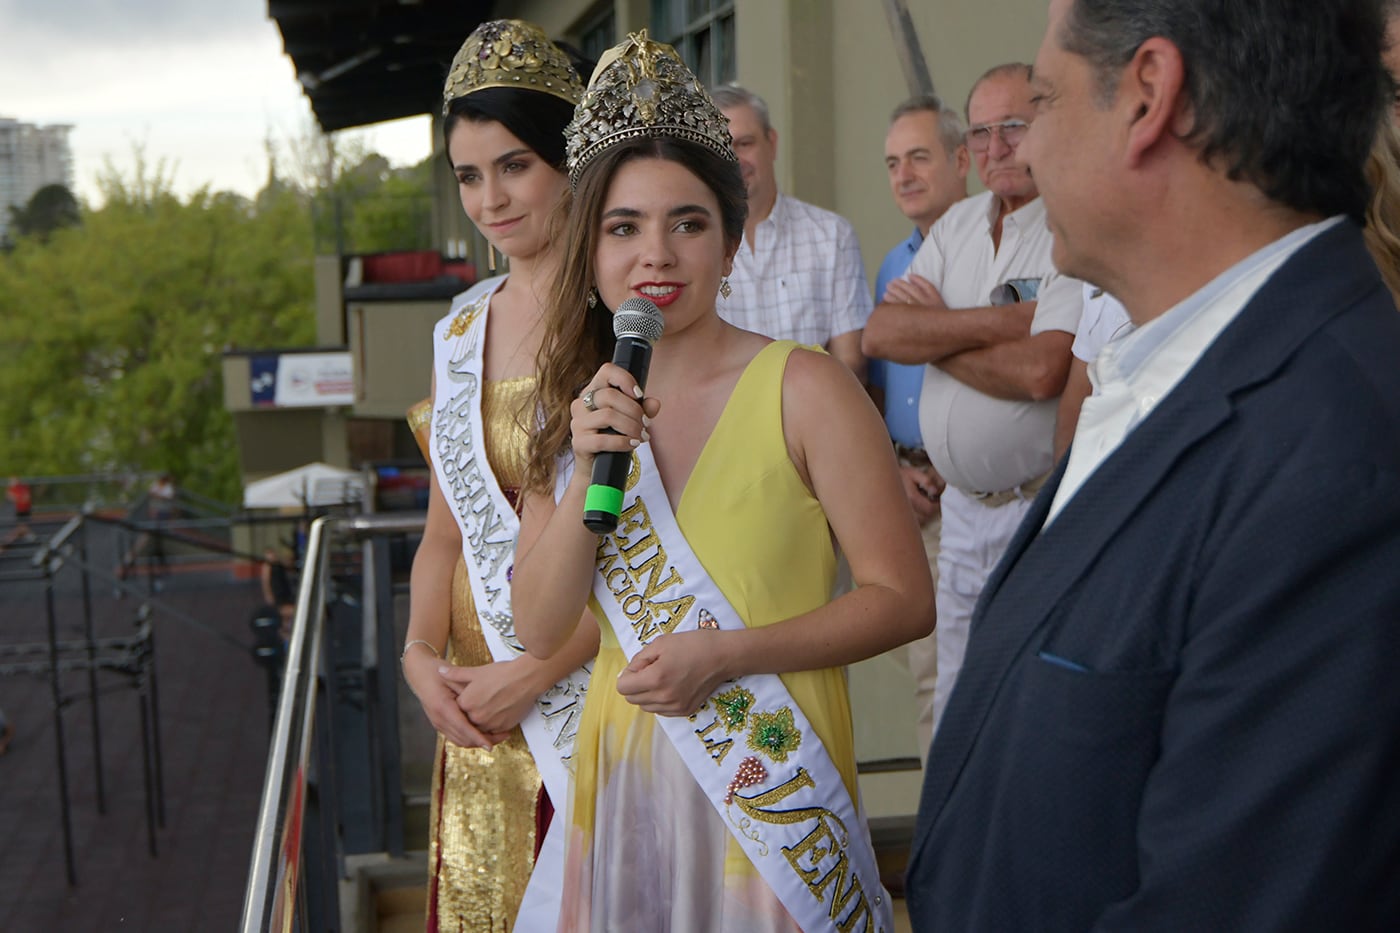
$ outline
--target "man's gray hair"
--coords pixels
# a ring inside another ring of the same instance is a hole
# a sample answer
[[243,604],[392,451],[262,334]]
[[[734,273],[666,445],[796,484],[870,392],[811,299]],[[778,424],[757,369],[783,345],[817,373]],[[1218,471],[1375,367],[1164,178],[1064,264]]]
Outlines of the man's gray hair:
[[982,83],[990,79],[1007,76],[1013,76],[1020,77],[1029,82],[1032,75],[1032,65],[1018,62],[1008,62],[990,68],[975,80],[967,96],[965,103],[964,112],[969,123],[971,123],[970,110],[971,100]]
[[1133,0],[1074,0],[1053,41],[1070,53],[1084,58],[1094,74],[1096,104],[1106,108],[1115,99],[1123,71],[1146,40],[1161,36],[1177,48],[1184,66],[1183,95],[1192,123],[1181,138],[1195,147],[1202,162],[1222,164],[1229,179],[1251,183],[1271,199],[1298,211],[1325,217],[1342,213],[1361,220],[1370,196],[1363,169],[1391,85],[1379,61],[1384,31],[1379,0]]
[[710,90],[710,95],[715,104],[722,110],[742,106],[746,106],[752,109],[758,117],[761,126],[765,134],[773,132],[768,106],[762,97],[736,83],[729,83]]
[[965,127],[962,120],[956,112],[947,106],[939,96],[928,94],[914,96],[904,101],[894,108],[888,121],[891,126],[903,116],[925,112],[933,114],[937,120],[939,139],[948,156],[954,156],[958,148],[964,144]]

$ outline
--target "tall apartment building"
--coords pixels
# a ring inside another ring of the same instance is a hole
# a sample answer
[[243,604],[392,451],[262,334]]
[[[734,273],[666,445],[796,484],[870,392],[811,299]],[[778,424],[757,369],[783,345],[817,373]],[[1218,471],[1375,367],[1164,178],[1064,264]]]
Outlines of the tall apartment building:
[[0,240],[8,233],[11,207],[23,208],[38,189],[50,184],[62,184],[71,190],[73,186],[73,168],[68,136],[73,126],[65,124],[41,126],[20,122],[14,118],[0,117]]

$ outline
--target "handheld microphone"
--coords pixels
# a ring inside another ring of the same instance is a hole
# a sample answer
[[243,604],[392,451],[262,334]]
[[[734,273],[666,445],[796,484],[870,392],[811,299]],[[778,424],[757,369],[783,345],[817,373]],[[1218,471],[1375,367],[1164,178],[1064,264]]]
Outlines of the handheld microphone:
[[[654,303],[642,297],[633,297],[621,302],[614,315],[613,326],[617,340],[612,362],[628,371],[635,379],[639,387],[644,389],[652,352],[652,343],[661,337],[663,326],[662,313]],[[604,451],[594,457],[590,484],[586,492],[583,523],[592,533],[603,534],[614,531],[618,524],[625,484],[631,461],[631,452]],[[617,433],[609,427],[608,433]]]

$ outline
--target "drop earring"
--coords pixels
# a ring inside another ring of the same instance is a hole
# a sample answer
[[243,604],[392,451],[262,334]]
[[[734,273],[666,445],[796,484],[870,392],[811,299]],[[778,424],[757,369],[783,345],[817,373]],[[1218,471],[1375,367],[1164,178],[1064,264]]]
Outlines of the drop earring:
[[494,247],[492,244],[488,243],[488,270],[493,273],[497,270],[497,262]]
[[732,288],[727,277],[722,277],[719,288],[720,295],[725,299],[729,299],[732,293]]
[[587,295],[586,302],[589,309],[595,309],[599,300],[599,295],[595,286],[589,289]]

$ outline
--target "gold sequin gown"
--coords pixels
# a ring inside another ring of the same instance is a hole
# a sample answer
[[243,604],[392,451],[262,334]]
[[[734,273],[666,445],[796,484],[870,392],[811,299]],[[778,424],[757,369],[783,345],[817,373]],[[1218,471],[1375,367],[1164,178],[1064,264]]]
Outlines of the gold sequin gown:
[[[438,737],[432,794],[428,930],[448,933],[492,933],[511,930],[534,864],[542,781],[519,726],[508,739],[491,750],[461,748]],[[482,413],[488,463],[508,497],[514,501],[523,474],[527,436],[517,423],[517,414],[528,401],[536,379],[529,377],[485,382]],[[449,659],[455,665],[479,665],[493,662],[476,614],[465,562],[459,555],[452,581]]]

